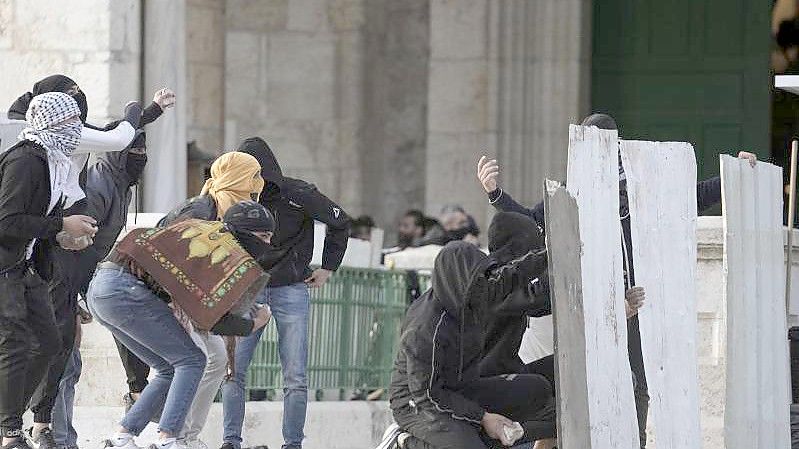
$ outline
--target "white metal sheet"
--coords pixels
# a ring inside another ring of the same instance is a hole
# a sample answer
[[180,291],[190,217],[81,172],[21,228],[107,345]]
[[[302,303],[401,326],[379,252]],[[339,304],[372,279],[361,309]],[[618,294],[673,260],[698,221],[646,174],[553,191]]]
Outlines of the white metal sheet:
[[642,351],[650,397],[650,420],[658,447],[688,449],[701,448],[697,347],[696,255],[697,251],[697,235],[696,164],[693,147],[688,143],[665,142],[621,141],[620,148],[627,181],[635,283],[646,290],[646,303],[639,316]]

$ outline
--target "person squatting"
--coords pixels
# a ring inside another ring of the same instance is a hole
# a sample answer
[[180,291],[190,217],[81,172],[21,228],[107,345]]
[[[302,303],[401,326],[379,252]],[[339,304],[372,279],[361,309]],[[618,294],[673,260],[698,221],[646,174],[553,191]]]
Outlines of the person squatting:
[[[104,448],[138,449],[135,439],[151,421],[157,423],[158,439],[152,449],[208,448],[199,438],[215,397],[221,391],[224,427],[222,449],[241,449],[245,407],[245,376],[265,326],[275,320],[283,379],[283,449],[302,448],[308,399],[307,371],[310,305],[309,288],[323,286],[345,257],[352,219],[311,183],[285,176],[271,147],[260,137],[246,138],[236,150],[218,156],[200,193],[172,210],[154,228],[136,229],[120,239],[134,192],[148,161],[145,128],[176,103],[171,89],[160,89],[147,107],[130,101],[119,120],[100,126],[89,125],[87,97],[75,81],[64,75],[53,75],[39,81],[9,107],[7,118],[25,123],[16,144],[0,155],[0,429],[3,449],[77,448],[77,434],[71,422],[75,388],[81,373],[80,326],[94,319],[113,334],[127,378],[126,412],[116,429],[109,429]],[[386,432],[379,448],[494,448],[515,446],[545,449],[556,446],[555,375],[552,355],[526,364],[517,356],[529,318],[552,314],[547,277],[543,203],[528,210],[498,186],[499,163],[484,157],[478,162],[478,178],[497,212],[489,229],[489,255],[448,228],[432,240],[445,245],[435,260],[431,288],[411,303],[402,327],[388,399],[395,422]],[[634,282],[624,169],[620,161],[621,249],[625,257],[630,358],[642,446],[646,443],[648,396],[636,315],[646,296]],[[699,210],[720,202],[720,180],[714,177],[697,185]],[[320,268],[311,270],[315,220],[327,225]],[[583,125],[615,130],[615,120],[597,113],[583,120]],[[22,414],[33,412],[33,426],[23,432]],[[89,154],[98,153],[97,161],[89,164]],[[753,154],[738,154],[755,164]]]

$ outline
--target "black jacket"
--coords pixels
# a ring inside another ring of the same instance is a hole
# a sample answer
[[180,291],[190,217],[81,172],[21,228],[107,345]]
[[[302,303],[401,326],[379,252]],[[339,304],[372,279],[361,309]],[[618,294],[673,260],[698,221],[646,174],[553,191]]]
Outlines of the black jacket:
[[[528,322],[528,317],[539,317],[551,314],[551,305],[547,272],[543,272],[534,278],[528,279],[524,286],[511,292],[505,300],[492,306],[486,325],[484,349],[484,356],[480,363],[481,376],[521,373],[523,365],[518,353]],[[545,249],[543,234],[536,223],[528,217],[514,212],[501,212],[495,215],[489,228],[489,245],[490,257],[498,264],[503,265],[508,264],[532,251],[537,252]]]
[[32,260],[40,276],[47,281],[51,276],[51,265],[52,243],[63,225],[61,206],[57,205],[48,217],[47,210],[51,196],[49,168],[45,149],[38,144],[28,141],[21,141],[0,156],[0,272],[24,262],[28,244],[34,239],[38,239],[35,248]]
[[258,260],[264,268],[269,270],[271,275],[270,286],[283,286],[304,281],[311,273],[309,266],[312,259],[314,246],[314,219],[327,224],[327,231],[322,258],[322,268],[333,271],[339,268],[346,251],[351,219],[342,208],[318,191],[314,185],[304,181],[283,176],[280,166],[271,150],[264,140],[257,138],[247,138],[237,150],[254,156],[260,163],[265,184],[259,202],[273,213],[277,223],[277,227],[269,251]]
[[410,413],[429,411],[449,414],[455,419],[467,421],[479,426],[484,412],[483,407],[462,395],[459,390],[480,377],[479,363],[482,355],[484,338],[483,325],[490,306],[501,301],[533,275],[540,273],[546,264],[546,255],[531,254],[517,263],[497,268],[491,259],[474,246],[465,242],[453,242],[444,247],[436,259],[432,277],[432,287],[412,304],[403,323],[399,349],[395,361],[390,391],[390,405],[395,417]]

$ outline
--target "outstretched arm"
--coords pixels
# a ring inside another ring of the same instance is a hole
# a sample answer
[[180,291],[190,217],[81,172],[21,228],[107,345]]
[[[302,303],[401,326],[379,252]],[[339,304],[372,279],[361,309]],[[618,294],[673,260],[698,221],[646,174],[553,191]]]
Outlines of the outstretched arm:
[[478,162],[477,169],[477,176],[482,186],[487,193],[489,198],[489,203],[493,205],[497,210],[505,212],[514,212],[523,214],[535,220],[538,225],[543,228],[545,224],[544,213],[544,204],[541,202],[532,208],[526,208],[514,200],[509,194],[499,187],[497,180],[499,173],[499,166],[496,160],[488,160],[486,156],[482,156]]

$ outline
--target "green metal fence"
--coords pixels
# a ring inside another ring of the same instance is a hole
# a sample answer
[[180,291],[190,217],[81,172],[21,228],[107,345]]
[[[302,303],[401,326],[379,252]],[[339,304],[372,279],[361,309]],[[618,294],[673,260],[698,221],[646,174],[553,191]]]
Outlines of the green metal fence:
[[[308,379],[310,390],[349,389],[371,390],[386,387],[389,382],[401,324],[408,302],[408,277],[405,272],[346,268],[342,267],[333,275],[325,286],[311,291],[311,301]],[[276,326],[271,322],[264,333],[255,353],[247,378],[247,385],[249,390],[275,390],[282,387],[282,378],[278,352]],[[425,289],[429,283],[428,277],[419,275],[419,282]]]

